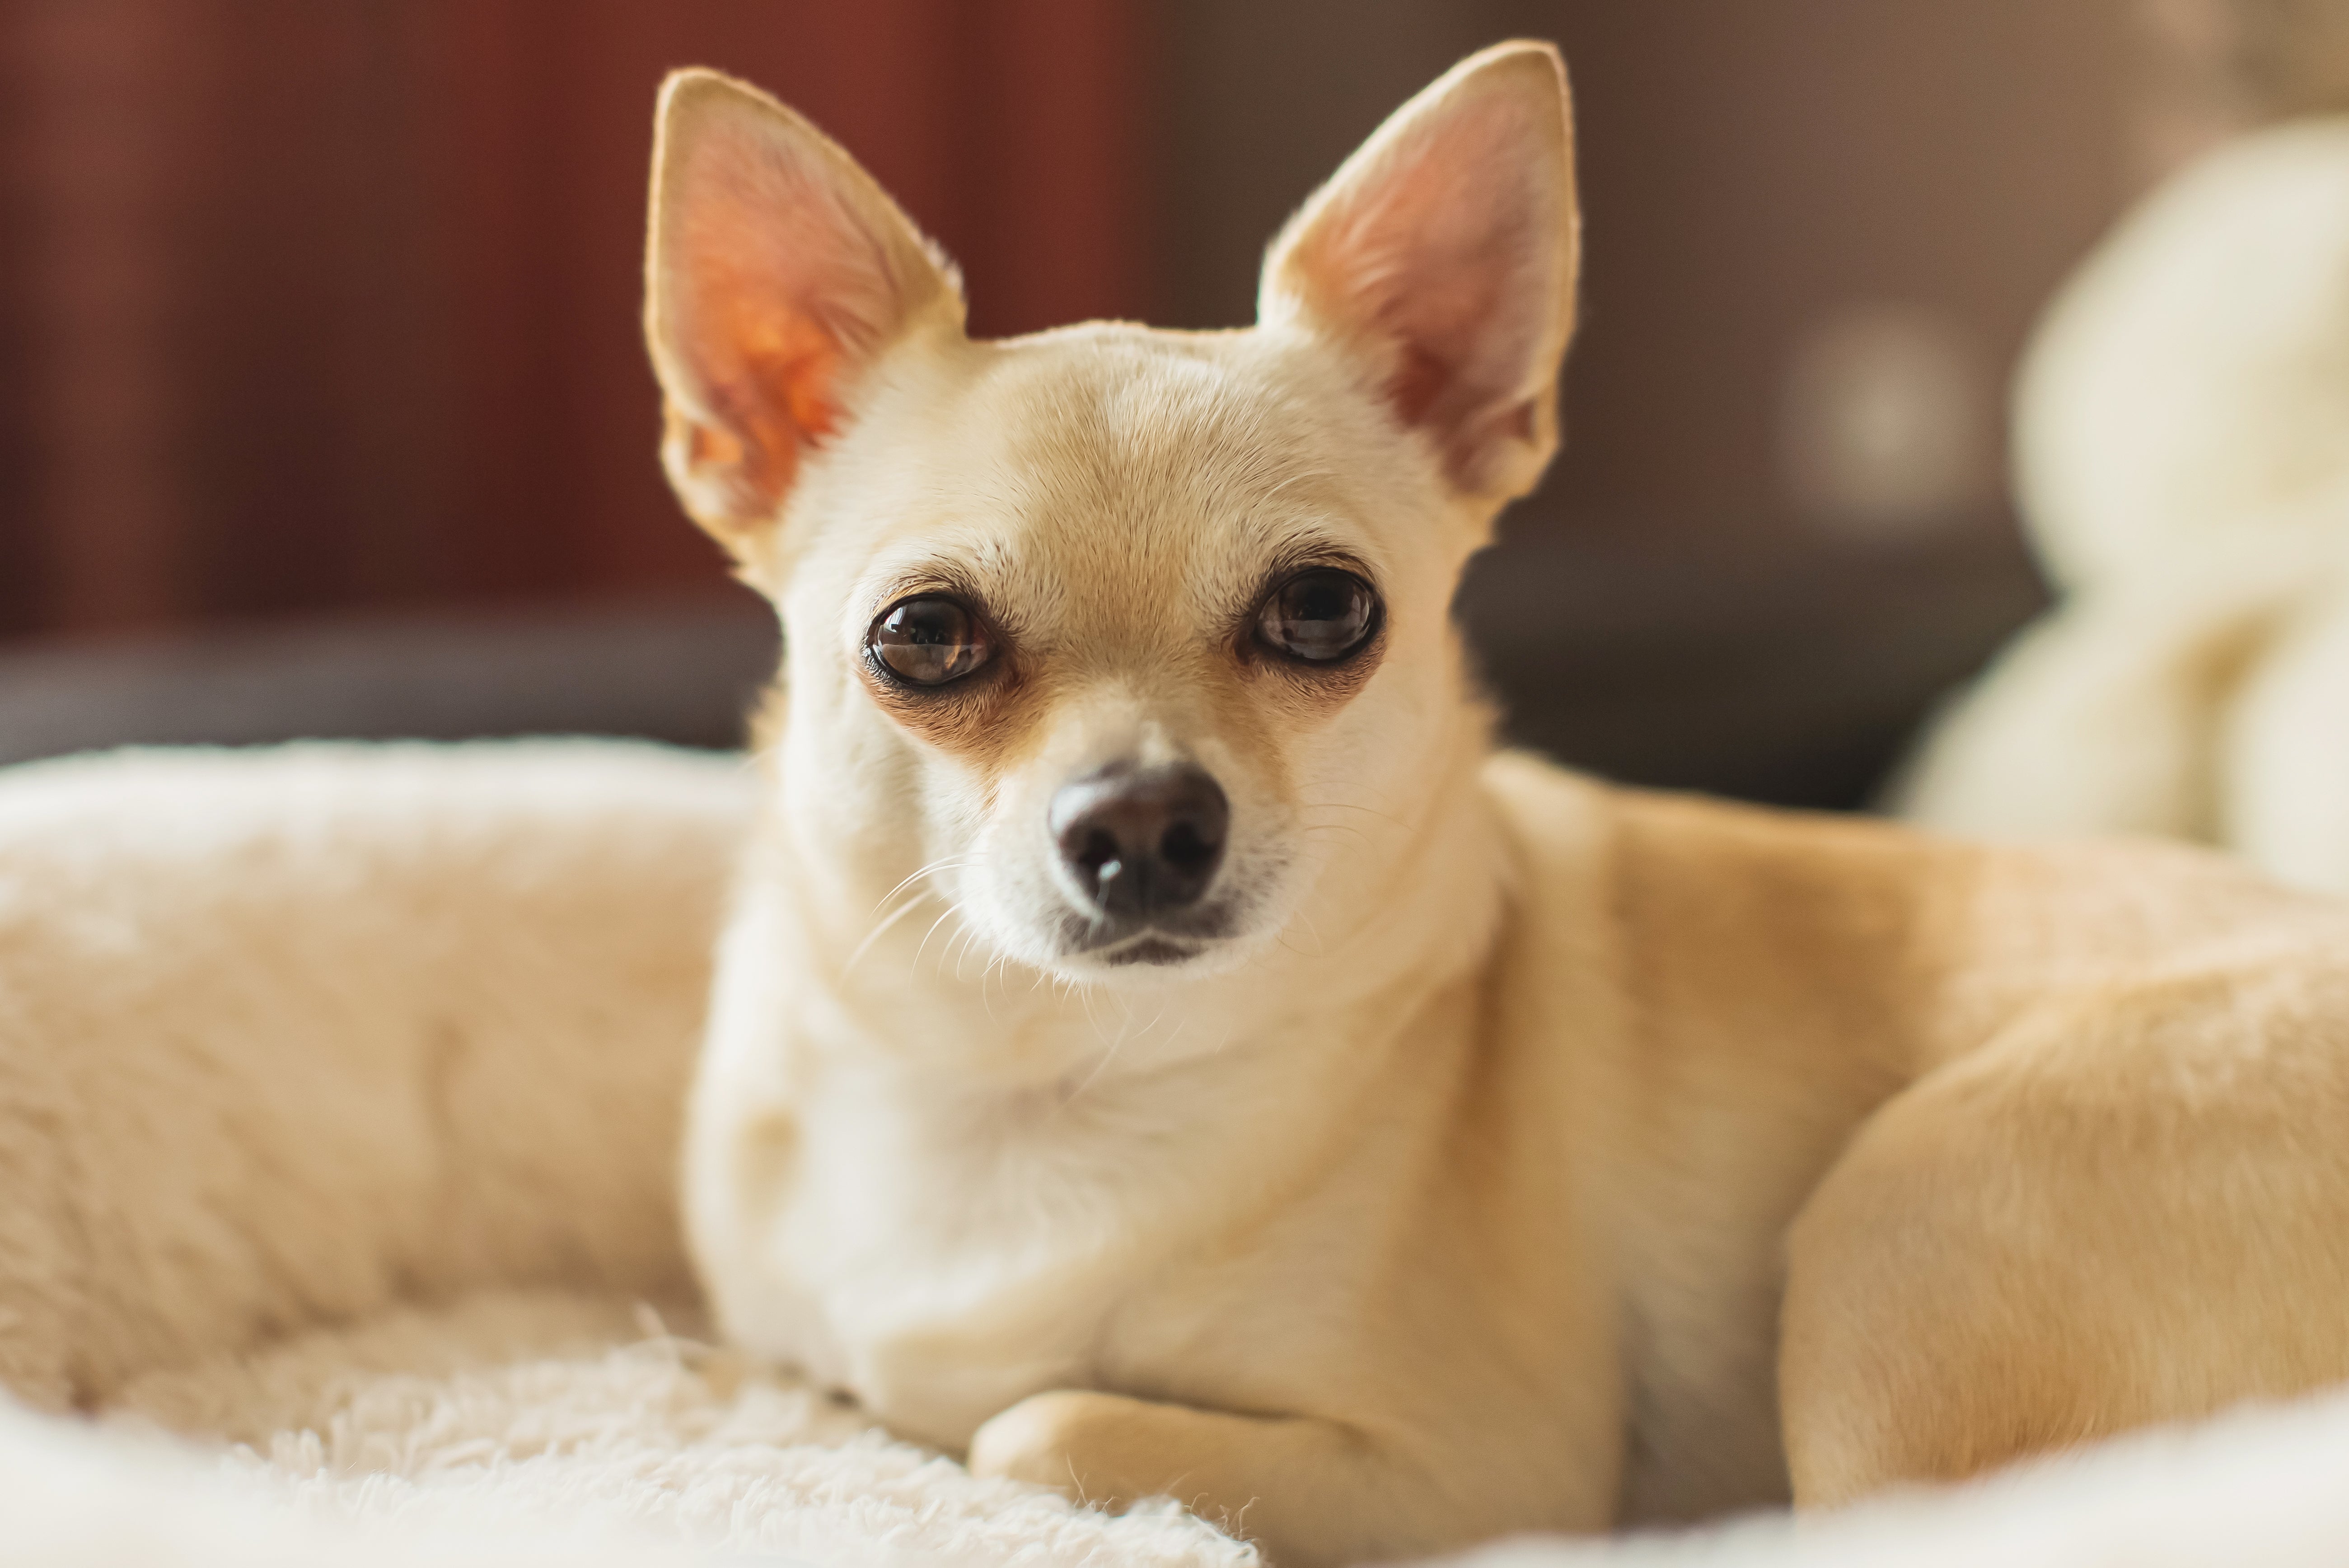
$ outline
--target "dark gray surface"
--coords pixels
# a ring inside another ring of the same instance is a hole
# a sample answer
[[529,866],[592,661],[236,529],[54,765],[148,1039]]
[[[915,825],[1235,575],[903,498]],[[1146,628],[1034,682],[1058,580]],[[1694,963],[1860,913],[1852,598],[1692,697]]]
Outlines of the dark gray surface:
[[1895,546],[1684,544],[1668,548],[1517,543],[1489,552],[1472,567],[1460,605],[1514,740],[1620,781],[1795,805],[1847,808],[1866,804],[1935,702],[1971,676],[2045,602],[2044,588],[2013,535],[1974,527]]
[[740,744],[749,701],[775,664],[779,641],[771,614],[746,593],[733,599],[284,626],[104,644],[60,644],[0,654],[0,763],[123,744],[258,743],[298,738],[403,738],[451,740],[527,733],[622,734],[718,749]]
[[[1459,602],[1513,739],[1620,780],[1835,808],[1861,804],[1932,701],[1971,671],[2041,601],[2036,580],[2016,545],[1980,532],[1897,550],[1795,548],[1757,541],[1739,552],[1592,547],[1567,535],[1507,543],[1475,563]],[[305,737],[459,739],[523,733],[633,734],[709,748],[740,744],[748,704],[776,662],[777,635],[766,608],[745,593],[722,599],[282,627],[171,639],[0,651],[0,763],[129,743],[257,743]]]

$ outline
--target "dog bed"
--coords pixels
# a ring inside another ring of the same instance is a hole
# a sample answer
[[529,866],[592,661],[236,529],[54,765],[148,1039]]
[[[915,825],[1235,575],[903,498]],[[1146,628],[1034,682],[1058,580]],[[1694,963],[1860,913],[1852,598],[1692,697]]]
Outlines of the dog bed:
[[[1207,1565],[1253,1563],[1252,1550],[1165,1501],[1112,1518],[894,1439],[822,1391],[707,1345],[671,1212],[673,1147],[710,945],[751,787],[740,762],[601,742],[439,747],[305,747],[259,753],[141,753],[36,764],[0,774],[0,1559],[119,1565],[800,1562],[812,1564]],[[2334,1399],[2134,1440],[1961,1492],[1891,1501],[1799,1526],[1768,1519],[1674,1540],[1500,1547],[1484,1562],[2320,1563],[2349,1557],[2349,1401]]]

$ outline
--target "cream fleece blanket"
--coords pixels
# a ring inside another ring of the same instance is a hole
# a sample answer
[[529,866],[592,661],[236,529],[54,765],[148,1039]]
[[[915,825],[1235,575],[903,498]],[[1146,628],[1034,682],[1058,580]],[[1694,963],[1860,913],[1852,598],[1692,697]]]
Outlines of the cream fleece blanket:
[[[1165,1503],[1112,1519],[894,1440],[816,1389],[702,1345],[670,1210],[672,1147],[709,942],[749,795],[737,764],[615,744],[127,754],[0,773],[0,1561],[115,1565],[795,1562],[848,1568],[937,1563],[1113,1568],[1250,1563],[1250,1549]],[[1891,1502],[1795,1530],[1781,1519],[1676,1541],[1511,1547],[1496,1562],[2318,1563],[2349,1560],[2349,1401],[2339,1398],[2137,1441],[1970,1490]]]

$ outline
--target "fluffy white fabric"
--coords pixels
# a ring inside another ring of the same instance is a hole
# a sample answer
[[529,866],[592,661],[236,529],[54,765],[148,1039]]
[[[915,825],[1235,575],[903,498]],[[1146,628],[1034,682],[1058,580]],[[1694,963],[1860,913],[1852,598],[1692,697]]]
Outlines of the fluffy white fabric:
[[668,1333],[647,1310],[575,1295],[494,1293],[437,1311],[398,1310],[358,1328],[305,1335],[254,1355],[222,1358],[138,1379],[108,1406],[106,1425],[128,1431],[150,1425],[243,1445],[220,1469],[237,1491],[313,1521],[539,1530],[571,1542],[774,1554],[819,1564],[1133,1564],[1137,1568],[1203,1568],[1253,1561],[1247,1549],[1169,1505],[1114,1519],[1014,1482],[975,1480],[952,1461],[890,1438],[819,1392]]
[[1919,820],[1970,832],[2024,836],[2143,830],[2231,846],[2282,879],[2349,893],[2349,120],[2300,123],[2241,140],[2178,176],[2120,226],[2052,304],[2016,389],[2017,498],[2034,545],[2065,597],[1938,722],[1894,802]]
[[[812,1387],[703,1344],[670,1213],[672,1144],[711,934],[748,807],[748,784],[729,762],[580,743],[126,755],[0,773],[0,1557],[101,1567],[797,1562],[831,1568],[1005,1564],[1007,1568],[1238,1568],[1253,1552],[1167,1503],[1112,1518],[894,1440]],[[1493,1564],[1964,1563],[2294,1565],[2338,1561],[2349,1524],[2349,1398],[2133,1441],[1961,1492],[1893,1501],[1797,1527],[1777,1519],[1671,1541],[1518,1545],[1485,1558]]]
[[[621,1305],[569,1296],[499,1294],[437,1312],[397,1311],[368,1325],[139,1379],[109,1410],[98,1440],[45,1423],[0,1419],[0,1506],[67,1560],[98,1563],[334,1561],[705,1563],[752,1554],[833,1568],[1008,1564],[1149,1568],[1252,1563],[1248,1550],[1165,1506],[1113,1521],[1014,1483],[975,1480],[953,1463],[886,1438],[816,1393],[656,1331]],[[1761,1568],[1966,1565],[2333,1565],[2349,1532],[2349,1397],[2240,1416],[2196,1431],[2157,1434],[1959,1492],[1898,1499],[1799,1527],[1771,1518],[1686,1535],[1610,1542],[1523,1542],[1475,1555],[1475,1568],[1599,1568],[1614,1563]],[[248,1444],[218,1459],[159,1449],[140,1429],[150,1422]]]
[[[751,797],[740,763],[616,744],[550,742],[465,747],[296,747],[271,753],[150,753],[31,765],[0,776],[0,1376],[21,1401],[98,1414],[96,1432],[20,1411],[0,1417],[0,1552],[96,1563],[409,1560],[642,1560],[645,1543],[800,1555],[825,1563],[1230,1564],[1254,1554],[1171,1506],[1113,1519],[888,1439],[814,1392],[671,1338],[658,1325],[696,1324],[672,1207],[677,1129],[720,907]],[[234,1451],[210,1463],[155,1443],[157,1429]]]

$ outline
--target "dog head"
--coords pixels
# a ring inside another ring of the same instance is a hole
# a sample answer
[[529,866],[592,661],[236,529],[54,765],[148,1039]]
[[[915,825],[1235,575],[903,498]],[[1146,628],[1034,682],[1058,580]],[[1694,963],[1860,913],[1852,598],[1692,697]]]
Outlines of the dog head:
[[1396,113],[1301,211],[1270,248],[1254,328],[1193,335],[1099,323],[999,342],[970,339],[954,272],[843,151],[782,105],[713,72],[678,73],[661,95],[649,244],[647,334],[667,406],[664,463],[684,504],[777,607],[787,633],[780,755],[795,840],[855,887],[906,869],[929,878],[997,954],[1069,979],[1229,968],[1303,919],[1356,918],[1455,753],[1478,743],[1447,613],[1457,573],[1504,504],[1533,485],[1556,445],[1557,369],[1571,330],[1578,239],[1565,78],[1553,48],[1518,43],[1472,57]]

